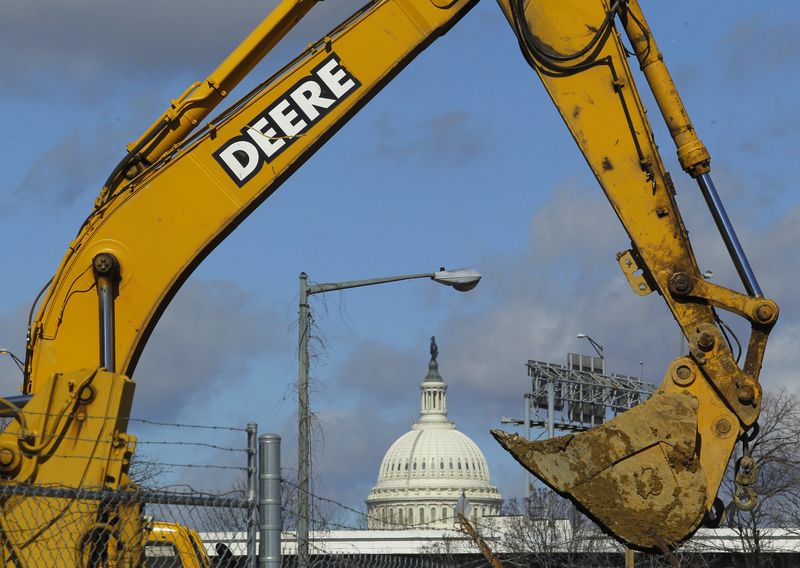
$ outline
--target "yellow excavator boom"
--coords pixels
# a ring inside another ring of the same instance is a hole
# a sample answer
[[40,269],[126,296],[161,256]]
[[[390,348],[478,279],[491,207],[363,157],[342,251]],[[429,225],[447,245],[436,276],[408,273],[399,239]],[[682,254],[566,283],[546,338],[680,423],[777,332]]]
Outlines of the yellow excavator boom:
[[[45,379],[59,370],[83,368],[101,361],[98,333],[97,300],[94,294],[75,292],[94,289],[93,259],[104,252],[113,256],[119,263],[119,283],[115,301],[114,370],[131,377],[147,339],[164,308],[191,272],[232,230],[423,49],[452,26],[476,1],[383,0],[371,2],[304,52],[299,57],[182,144],[158,157],[159,150],[150,151],[141,161],[155,162],[131,181],[113,175],[95,209],[69,246],[30,331],[25,393],[34,393]],[[128,171],[132,166],[126,163],[119,171]],[[180,125],[184,138],[189,129]],[[248,59],[240,53],[235,59]]]

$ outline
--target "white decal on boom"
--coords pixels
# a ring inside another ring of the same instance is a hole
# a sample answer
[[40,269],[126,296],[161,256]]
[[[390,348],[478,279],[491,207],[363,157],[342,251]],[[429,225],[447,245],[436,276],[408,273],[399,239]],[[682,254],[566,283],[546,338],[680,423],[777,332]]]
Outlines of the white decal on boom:
[[214,157],[230,177],[241,187],[259,171],[263,163],[269,163],[297,139],[317,123],[340,102],[360,86],[360,82],[344,68],[335,54],[331,54],[307,76],[302,79],[280,96],[241,130],[241,134],[228,140],[214,153]]

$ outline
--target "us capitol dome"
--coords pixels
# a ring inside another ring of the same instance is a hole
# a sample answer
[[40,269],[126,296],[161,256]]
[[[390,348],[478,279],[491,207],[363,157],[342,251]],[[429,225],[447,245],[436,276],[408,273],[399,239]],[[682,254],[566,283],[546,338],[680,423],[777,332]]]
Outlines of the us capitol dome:
[[420,417],[411,430],[395,441],[385,454],[379,470],[378,481],[366,499],[369,529],[432,528],[452,528],[454,524],[454,506],[463,493],[470,505],[468,514],[475,521],[484,516],[495,516],[499,514],[502,501],[499,491],[491,482],[487,463],[481,451],[469,437],[457,430],[455,424],[448,419],[446,400],[447,385],[439,373],[437,359],[438,351],[435,338],[431,338],[430,361],[427,375],[420,386],[421,394]]

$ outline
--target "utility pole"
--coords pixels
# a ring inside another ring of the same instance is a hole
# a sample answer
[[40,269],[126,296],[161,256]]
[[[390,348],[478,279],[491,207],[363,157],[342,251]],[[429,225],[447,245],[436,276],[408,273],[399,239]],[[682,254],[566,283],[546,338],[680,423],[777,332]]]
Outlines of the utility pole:
[[299,279],[300,286],[299,303],[298,396],[299,407],[298,412],[299,431],[298,436],[298,512],[296,522],[296,532],[298,564],[301,568],[309,568],[309,545],[308,541],[310,460],[310,425],[308,383],[309,353],[308,349],[309,317],[307,273],[301,272]]

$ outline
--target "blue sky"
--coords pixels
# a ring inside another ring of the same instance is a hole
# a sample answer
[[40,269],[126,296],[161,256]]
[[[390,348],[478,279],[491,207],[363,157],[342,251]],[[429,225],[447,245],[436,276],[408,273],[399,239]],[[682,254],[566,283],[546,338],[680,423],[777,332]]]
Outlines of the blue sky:
[[[154,334],[137,369],[135,415],[175,422],[242,425],[249,420],[283,435],[285,467],[294,468],[294,383],[296,374],[297,276],[304,270],[316,283],[471,266],[485,274],[482,284],[470,294],[458,294],[422,280],[314,297],[315,322],[325,342],[314,345],[312,406],[318,411],[322,434],[315,443],[317,493],[359,508],[375,480],[384,450],[411,426],[418,410],[418,385],[426,373],[428,337],[438,336],[441,373],[449,384],[450,417],[486,452],[493,478],[506,498],[520,494],[523,472],[487,435],[503,415],[521,414],[527,358],[563,362],[568,351],[592,352],[574,334],[585,331],[605,346],[609,371],[637,374],[643,360],[646,379],[657,383],[679,348],[679,332],[659,297],[636,298],[615,263],[615,253],[630,244],[540,84],[519,55],[515,39],[496,4],[485,0],[389,85],[207,259],[179,293]],[[6,4],[0,26],[0,108],[4,108],[0,235],[5,262],[0,309],[0,343],[21,352],[29,303],[54,270],[103,182],[125,148],[189,83],[203,78],[267,12],[274,2],[128,2],[42,2]],[[800,11],[795,2],[689,2],[647,2],[643,6],[699,134],[711,151],[714,177],[765,293],[778,300],[783,311],[767,353],[762,379],[767,389],[795,388],[796,346],[800,331],[797,296],[800,201],[796,188]],[[680,203],[702,268],[713,270],[715,282],[740,287],[693,182],[682,174],[654,105],[648,104],[666,163],[676,181]],[[345,17],[359,1],[322,2],[240,89],[240,94]],[[10,360],[0,360],[0,384],[5,394],[16,394],[20,381]],[[220,461],[228,455],[156,455],[164,461]],[[142,439],[165,439],[175,433],[141,428]]]

